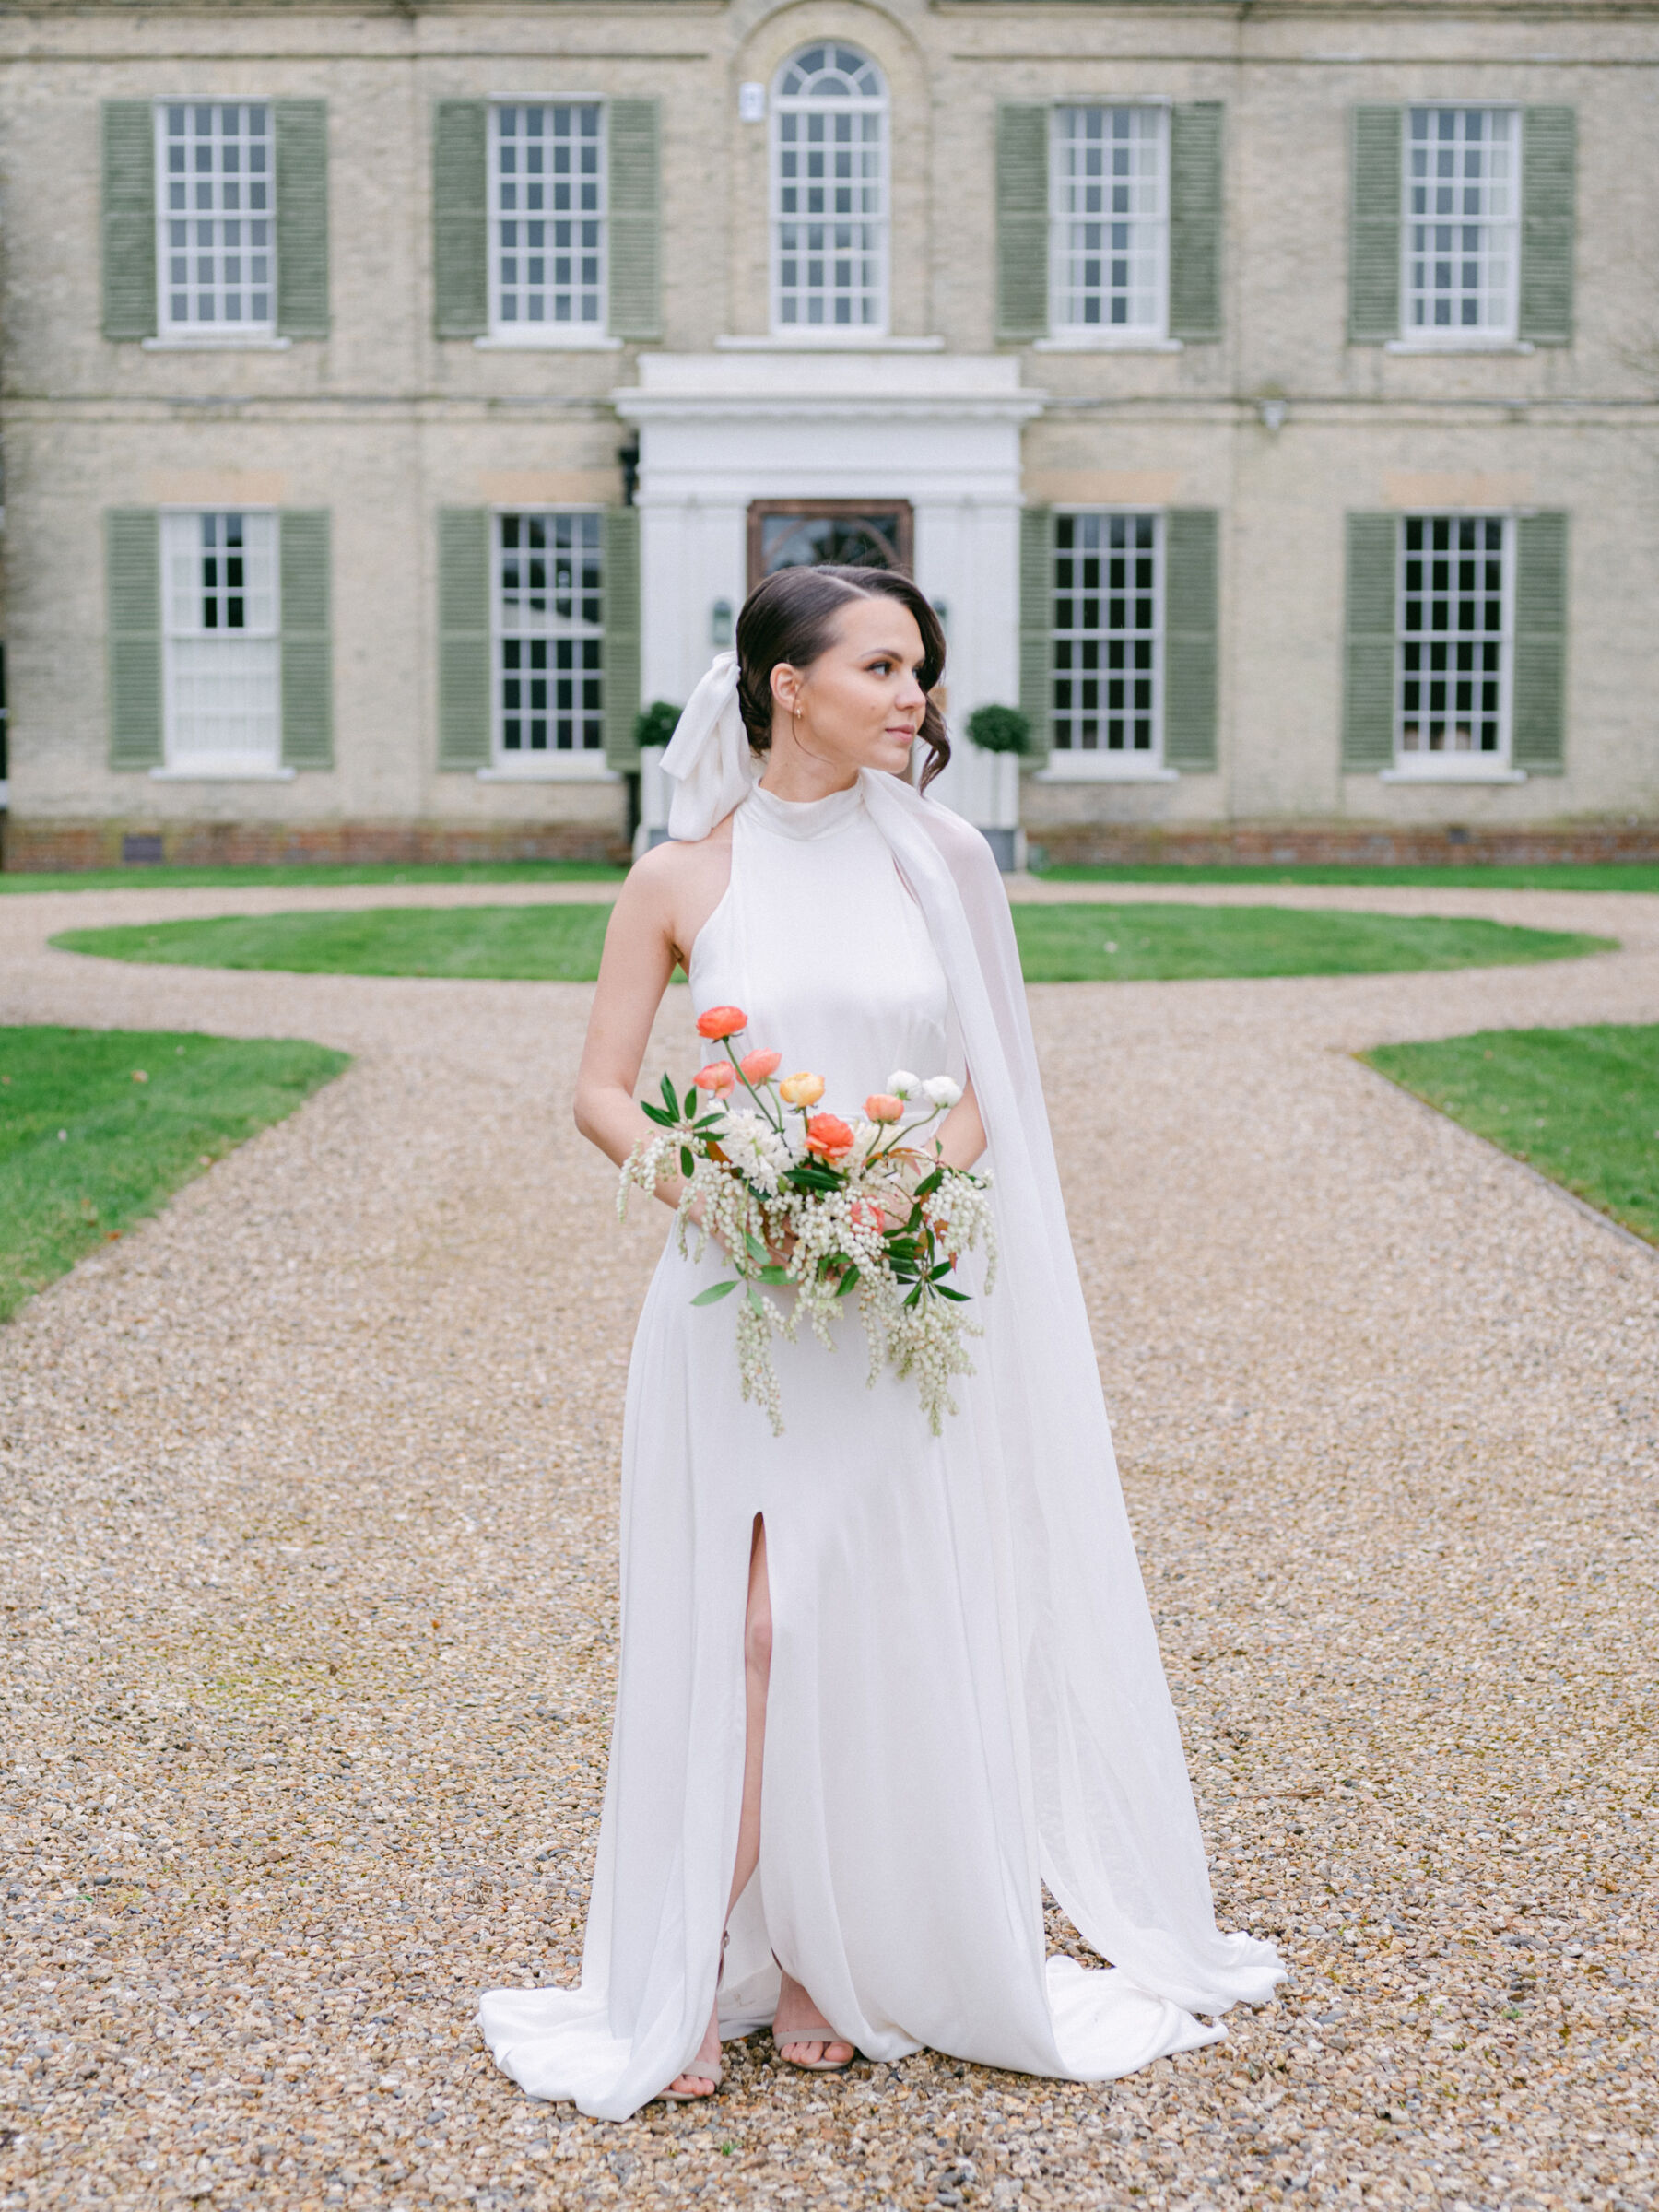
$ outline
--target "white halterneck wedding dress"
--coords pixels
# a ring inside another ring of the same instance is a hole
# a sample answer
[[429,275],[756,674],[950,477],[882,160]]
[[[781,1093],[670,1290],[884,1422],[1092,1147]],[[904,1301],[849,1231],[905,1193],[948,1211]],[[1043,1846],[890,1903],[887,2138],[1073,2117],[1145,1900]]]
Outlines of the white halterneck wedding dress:
[[[617,1712],[580,1988],[496,1989],[482,1998],[480,2025],[498,2064],[528,2091],[609,2119],[629,2116],[689,2064],[708,2021],[736,1841],[745,1726],[742,1634],[753,1520],[764,1516],[773,1627],[759,1870],[735,1911],[719,2007],[726,2036],[771,2020],[782,1959],[843,2038],[887,2060],[924,2046],[991,2065],[1081,2080],[1113,2077],[1222,2034],[1193,2016],[1268,1997],[1283,1969],[1267,1944],[1218,1934],[1181,1747],[1127,1533],[1075,1265],[1038,1220],[1058,1199],[1031,1180],[1053,1170],[1010,951],[1006,901],[982,839],[893,779],[865,772],[853,789],[801,805],[755,787],[734,817],[731,885],[692,950],[694,1006],[735,1004],[749,1016],[743,1047],[768,1046],[827,1078],[826,1105],[852,1115],[896,1067],[973,1077],[991,1130],[1003,1278],[972,1310],[987,1327],[940,1438],[931,1437],[912,1384],[884,1372],[870,1389],[862,1328],[846,1314],[833,1353],[811,1337],[776,1347],[786,1433],[739,1395],[730,1303],[694,1310],[691,1296],[723,1269],[665,1250],[641,1318],[628,1384],[622,1479],[622,1632]],[[1043,1879],[1112,1968],[1044,1957]]]

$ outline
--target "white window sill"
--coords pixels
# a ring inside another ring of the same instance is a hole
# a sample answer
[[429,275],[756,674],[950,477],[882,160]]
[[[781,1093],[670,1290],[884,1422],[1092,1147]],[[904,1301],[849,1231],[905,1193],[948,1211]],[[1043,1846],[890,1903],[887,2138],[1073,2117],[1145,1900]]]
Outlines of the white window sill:
[[174,782],[288,782],[293,780],[297,772],[293,768],[280,766],[262,767],[234,762],[217,763],[206,761],[194,766],[167,766],[148,771],[151,780]]
[[293,342],[290,338],[265,333],[225,332],[216,333],[180,332],[147,337],[140,341],[141,349],[152,351],[283,351],[290,349]]
[[1033,780],[1044,782],[1096,782],[1171,783],[1180,781],[1179,772],[1150,763],[1118,763],[1111,760],[1090,759],[1087,755],[1074,758],[1051,755],[1049,765],[1036,771]]
[[1184,341],[1147,334],[1131,333],[1121,336],[1089,331],[1052,335],[1030,342],[1032,351],[1050,353],[1135,353],[1177,354],[1184,350]]
[[946,342],[942,336],[898,337],[873,332],[801,330],[754,336],[720,335],[713,340],[715,350],[736,352],[803,351],[853,351],[899,353],[927,353],[943,351]]
[[1535,349],[1532,342],[1507,338],[1492,338],[1460,334],[1441,339],[1428,337],[1401,338],[1385,342],[1383,349],[1386,354],[1418,357],[1439,355],[1480,354],[1532,355]]
[[1450,784],[1517,784],[1527,781],[1527,771],[1496,766],[1486,767],[1476,761],[1454,761],[1444,765],[1404,765],[1380,771],[1379,781],[1384,783]]
[[608,352],[621,349],[625,341],[601,332],[566,331],[552,326],[519,335],[501,332],[476,337],[472,341],[475,349],[517,352],[559,351]]
[[565,782],[609,782],[618,781],[618,772],[609,768],[602,754],[592,758],[578,756],[550,758],[522,763],[500,763],[474,771],[477,782],[496,783],[548,783]]

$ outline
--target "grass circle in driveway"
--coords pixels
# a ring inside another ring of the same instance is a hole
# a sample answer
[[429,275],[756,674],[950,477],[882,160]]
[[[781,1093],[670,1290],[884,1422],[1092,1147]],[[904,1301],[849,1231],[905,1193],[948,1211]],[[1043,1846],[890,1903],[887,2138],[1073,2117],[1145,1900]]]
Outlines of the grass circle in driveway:
[[[1460,917],[1403,917],[1378,913],[1247,906],[1017,904],[1013,910],[1025,974],[1030,982],[1158,980],[1382,972],[1535,962],[1614,949],[1614,940]],[[128,960],[233,969],[480,979],[590,981],[596,975],[609,905],[545,905],[420,907],[215,917],[63,932],[51,942],[67,950]]]

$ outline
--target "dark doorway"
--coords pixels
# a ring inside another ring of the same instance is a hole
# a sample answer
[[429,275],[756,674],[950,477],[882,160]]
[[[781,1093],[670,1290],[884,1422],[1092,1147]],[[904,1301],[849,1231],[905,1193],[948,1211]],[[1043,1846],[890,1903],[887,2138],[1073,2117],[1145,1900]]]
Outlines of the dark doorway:
[[748,582],[750,590],[764,576],[781,569],[828,564],[900,569],[910,573],[912,549],[912,512],[908,502],[809,500],[757,500],[748,509]]

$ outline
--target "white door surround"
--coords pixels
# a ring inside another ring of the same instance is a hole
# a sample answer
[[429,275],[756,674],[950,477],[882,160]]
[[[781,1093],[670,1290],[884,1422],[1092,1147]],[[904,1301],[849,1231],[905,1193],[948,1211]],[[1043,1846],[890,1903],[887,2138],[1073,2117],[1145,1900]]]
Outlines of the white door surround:
[[949,720],[957,730],[976,704],[1017,702],[1018,672],[1018,531],[1021,426],[1043,407],[1044,394],[1021,386],[1017,357],[806,351],[641,356],[639,384],[613,394],[618,415],[639,427],[643,699],[683,703],[710,662],[715,605],[740,606],[747,590],[748,507],[754,500],[908,500],[914,513],[914,575],[930,600],[944,609],[948,645]]

